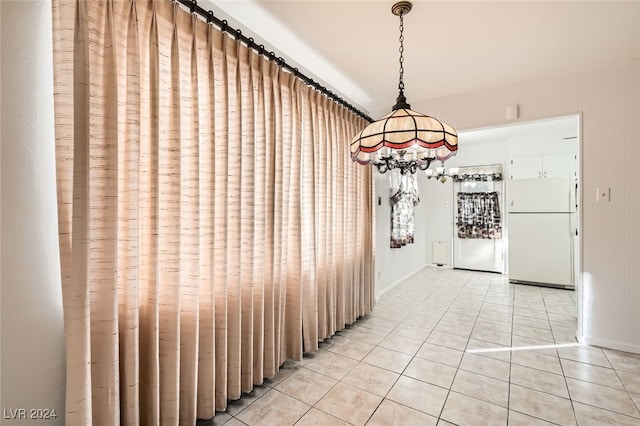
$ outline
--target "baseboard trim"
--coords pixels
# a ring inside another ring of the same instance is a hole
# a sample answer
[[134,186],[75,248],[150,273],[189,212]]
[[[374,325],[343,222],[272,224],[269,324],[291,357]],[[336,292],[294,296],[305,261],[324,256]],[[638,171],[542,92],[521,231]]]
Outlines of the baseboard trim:
[[375,296],[375,301],[378,302],[381,297],[403,282],[422,271],[430,265],[424,265],[392,283],[380,292]]
[[624,342],[614,341],[606,339],[601,339],[582,336],[583,337],[578,339],[579,342],[585,344],[592,346],[595,346],[607,349],[611,349],[626,352],[637,354],[640,354],[640,345],[629,344]]

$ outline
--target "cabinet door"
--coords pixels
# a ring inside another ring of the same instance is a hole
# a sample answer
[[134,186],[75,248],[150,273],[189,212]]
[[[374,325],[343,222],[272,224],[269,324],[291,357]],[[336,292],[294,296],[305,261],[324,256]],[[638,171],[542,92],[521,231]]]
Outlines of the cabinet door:
[[559,154],[555,155],[548,155],[543,157],[542,160],[543,177],[577,177],[577,156],[573,154]]
[[532,156],[530,157],[521,157],[511,158],[509,164],[509,179],[525,179],[538,178],[542,177],[542,157],[538,156]]

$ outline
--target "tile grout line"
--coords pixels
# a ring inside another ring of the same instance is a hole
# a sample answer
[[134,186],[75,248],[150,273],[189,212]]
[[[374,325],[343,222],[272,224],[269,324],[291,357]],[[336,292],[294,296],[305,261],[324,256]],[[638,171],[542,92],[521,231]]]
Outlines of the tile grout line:
[[[560,367],[567,392],[569,399],[574,420],[575,420],[576,424],[578,423],[574,402],[568,384],[567,377],[565,374],[564,367],[561,361],[560,354],[556,347],[556,353]],[[543,303],[545,307],[545,312],[547,316],[547,320],[548,320],[551,328],[551,319],[549,318],[549,314],[546,301],[544,297],[544,292],[543,294]],[[555,344],[557,345],[558,343],[552,329],[551,333]]]
[[[509,357],[509,376],[508,387],[507,410],[507,426],[510,420],[511,414],[511,388],[512,384],[511,380],[512,368],[513,365],[512,358],[513,353],[510,350]],[[512,302],[511,327],[511,343],[510,345],[513,349],[513,331],[515,311],[515,307],[516,289],[514,285],[514,288]],[[508,285],[511,285],[510,281]]]
[[[395,373],[399,375],[398,376],[393,383],[389,388],[376,408],[371,414],[365,423],[365,425],[370,421],[387,397],[393,388],[397,383],[403,375],[404,372],[413,360],[415,358],[415,354],[414,354],[411,359],[400,373]],[[433,293],[436,289],[432,289],[432,291],[422,300],[421,304],[427,301],[427,300]],[[416,409],[396,401],[390,400],[395,403],[414,410]],[[435,326],[434,327],[425,338],[422,343],[421,346],[424,344],[435,328]],[[389,334],[395,330],[400,324],[394,328]],[[417,411],[428,415],[428,413],[425,413],[419,410],[416,410]],[[420,348],[415,352],[419,352]],[[437,321],[436,325],[440,320]]]
[[[444,414],[444,409],[451,393],[452,389],[454,383],[458,373],[460,370],[460,366],[464,358],[469,342],[471,338],[471,334],[467,339],[467,343],[466,344],[459,362],[448,390],[441,409],[437,419],[447,421],[447,420],[442,418],[443,412]],[[475,318],[474,325],[471,332],[473,333],[473,329],[475,328],[475,324],[477,323],[480,311],[479,310]],[[470,276],[467,281],[460,291],[458,292],[458,296],[456,296],[456,299],[464,288],[469,284]],[[483,304],[486,297],[486,292],[483,298]],[[448,312],[448,308],[445,313]]]
[[[403,373],[415,358],[420,349],[418,349],[409,362],[398,376],[398,377],[394,383],[387,392],[383,400],[386,399],[387,396],[391,391],[395,385],[400,379],[404,374]],[[425,344],[435,329],[442,319],[443,316],[447,313],[449,308],[453,302],[452,302],[448,305],[447,309],[438,320],[427,336],[425,338],[421,346]],[[423,303],[435,292],[435,288],[423,301]],[[443,406],[441,409],[441,414],[443,409],[446,402],[446,396],[443,402]],[[445,283],[441,283],[438,287],[438,288],[442,288],[444,284]],[[440,416],[437,416],[436,419],[436,423],[440,420]],[[406,405],[399,403],[400,404],[404,406],[406,406]],[[413,407],[406,407],[414,409]],[[428,415],[430,414],[426,413],[424,413]],[[460,291],[458,291],[459,295]],[[410,376],[405,376],[408,377]],[[418,379],[413,379],[416,380]]]

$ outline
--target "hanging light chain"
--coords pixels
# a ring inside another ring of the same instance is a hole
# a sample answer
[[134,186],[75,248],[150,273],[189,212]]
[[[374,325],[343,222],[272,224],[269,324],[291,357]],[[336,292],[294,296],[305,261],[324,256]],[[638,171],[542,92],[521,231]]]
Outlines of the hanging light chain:
[[408,1],[398,1],[392,8],[392,13],[400,18],[400,23],[399,28],[400,32],[399,41],[399,85],[398,83],[399,94],[396,100],[396,104],[392,108],[393,111],[400,109],[410,109],[410,105],[408,104],[404,95],[404,17],[411,9],[411,3]]
[[404,93],[404,83],[403,79],[404,69],[403,65],[404,59],[403,55],[404,49],[404,37],[403,33],[404,29],[404,25],[403,21],[404,13],[400,13],[399,16],[400,20],[400,24],[399,28],[400,32],[399,40],[400,44],[399,51],[400,55],[399,60],[399,86],[398,86],[400,93]]

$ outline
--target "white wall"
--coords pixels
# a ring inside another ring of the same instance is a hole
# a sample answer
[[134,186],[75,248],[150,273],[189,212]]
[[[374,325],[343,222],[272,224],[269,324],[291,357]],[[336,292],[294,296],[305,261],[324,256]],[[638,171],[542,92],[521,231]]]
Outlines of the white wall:
[[[399,248],[390,249],[390,187],[388,174],[375,173],[376,208],[376,297],[380,296],[400,282],[424,268],[426,263],[426,241],[424,237],[427,225],[424,219],[427,215],[428,203],[425,199],[425,186],[427,179],[423,173],[418,175],[418,185],[420,202],[415,209],[416,224],[415,229],[415,243]],[[381,205],[378,205],[378,197],[380,197]]]
[[54,142],[51,7],[50,1],[0,1],[0,14],[2,33],[1,91],[2,95],[1,126],[2,147],[1,164],[1,222],[2,236],[1,259],[1,330],[2,409],[27,409],[43,409],[56,410],[57,418],[53,420],[6,419],[7,412],[3,411],[2,424],[64,424],[65,364],[63,317],[58,248]]
[[[637,168],[640,160],[640,60],[598,70],[561,76],[436,100],[427,104],[415,105],[416,110],[435,116],[462,130],[508,124],[505,116],[506,106],[516,104],[520,106],[520,122],[582,113],[581,155],[582,208],[582,287],[577,290],[581,305],[580,336],[584,342],[640,353],[640,280],[640,226],[638,222],[640,207],[640,192],[637,188]],[[596,203],[596,188],[611,187],[611,203]]]

